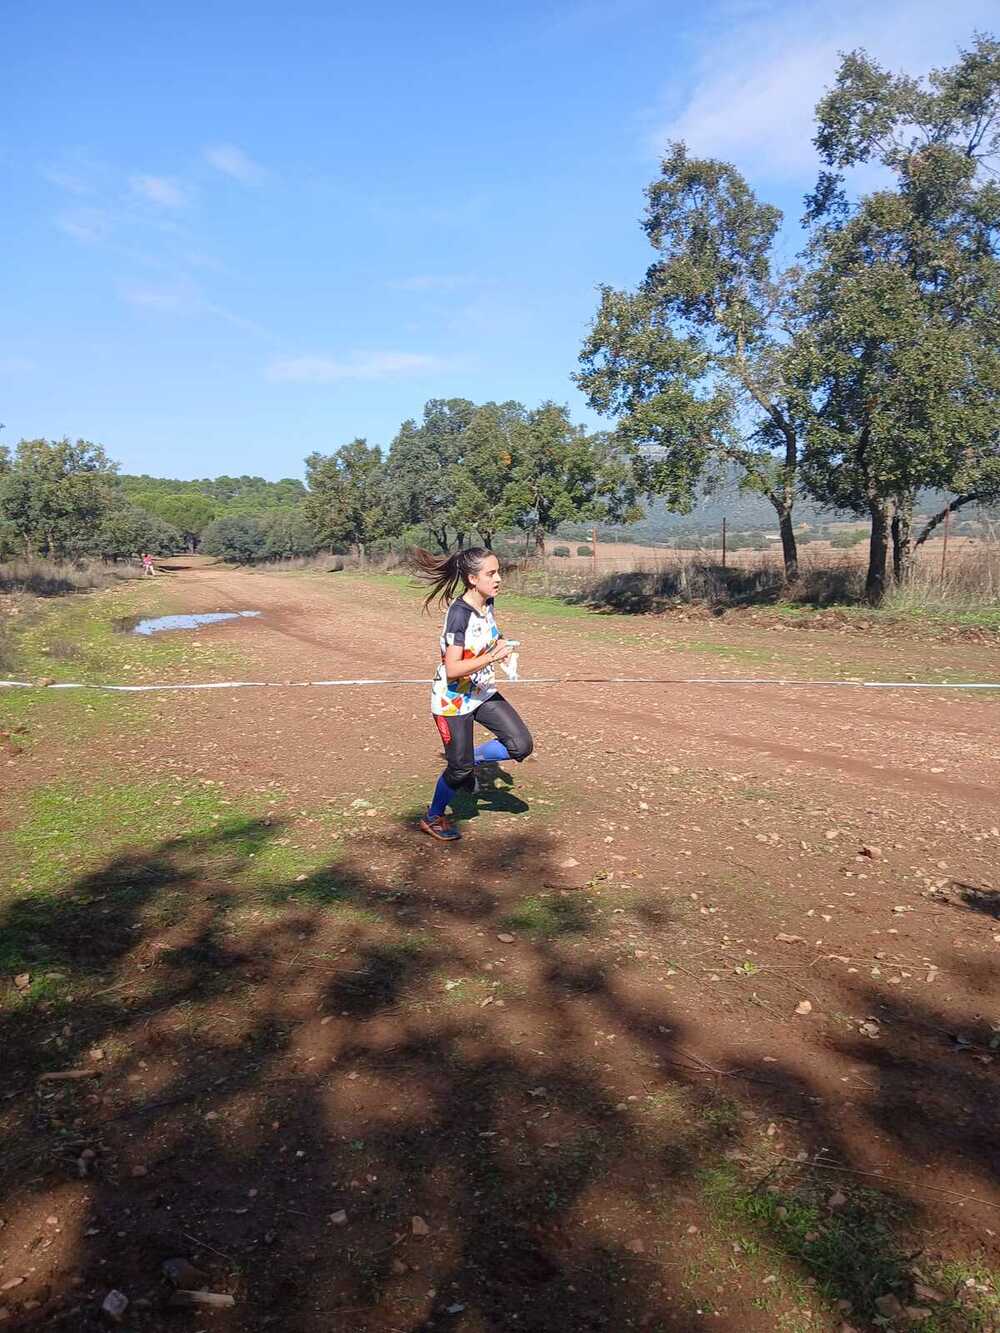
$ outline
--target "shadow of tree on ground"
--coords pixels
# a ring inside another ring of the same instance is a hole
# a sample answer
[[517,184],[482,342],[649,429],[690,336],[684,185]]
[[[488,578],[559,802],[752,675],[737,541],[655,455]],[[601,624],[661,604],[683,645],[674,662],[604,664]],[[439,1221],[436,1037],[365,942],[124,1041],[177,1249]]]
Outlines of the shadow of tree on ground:
[[[931,1219],[918,1172],[929,1154],[996,1201],[995,1070],[926,1037],[945,1023],[928,1003],[883,1011],[881,1045],[845,1037],[841,1053],[884,1075],[855,1101],[853,1137],[834,1115],[829,1089],[786,1058],[765,1063],[724,1031],[707,1038],[659,983],[622,958],[599,895],[543,890],[555,873],[548,839],[531,832],[470,841],[447,853],[394,828],[304,877],[260,877],[252,863],[281,830],[281,821],[235,820],[224,828],[123,854],[46,896],[15,899],[0,922],[6,962],[38,978],[1,1010],[4,1243],[0,1300],[19,1321],[57,1320],[78,1329],[107,1327],[99,1307],[112,1287],[128,1294],[130,1328],[204,1327],[204,1316],[170,1309],[161,1263],[181,1255],[205,1270],[199,1285],[234,1296],[235,1308],[211,1312],[213,1329],[538,1331],[739,1329],[904,1327],[884,1310],[922,1305],[911,1239]],[[988,1328],[957,1290],[939,1291],[925,1328]],[[872,1179],[865,1135],[882,1135],[907,1171],[891,1183]],[[670,911],[649,902],[636,909],[668,931]],[[76,1081],[36,1081],[39,1074],[85,1069]],[[856,1007],[870,1010],[876,998],[857,990]]]

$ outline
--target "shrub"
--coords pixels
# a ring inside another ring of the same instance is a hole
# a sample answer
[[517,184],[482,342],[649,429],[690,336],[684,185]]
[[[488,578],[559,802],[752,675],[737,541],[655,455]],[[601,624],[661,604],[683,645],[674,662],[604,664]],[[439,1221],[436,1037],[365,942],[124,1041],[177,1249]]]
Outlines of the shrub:
[[591,557],[594,553],[592,547],[585,545],[581,545],[577,547],[576,555],[584,557]]
[[570,551],[568,546],[556,546],[552,553],[554,555],[569,555]]
[[866,540],[868,535],[864,529],[852,529],[850,530],[842,530],[834,534],[830,540],[830,546],[839,549],[849,549],[854,547]]
[[201,548],[206,554],[215,555],[238,564],[247,564],[261,558],[265,552],[265,535],[257,518],[250,515],[241,516],[234,515],[214,520],[206,526],[202,534]]

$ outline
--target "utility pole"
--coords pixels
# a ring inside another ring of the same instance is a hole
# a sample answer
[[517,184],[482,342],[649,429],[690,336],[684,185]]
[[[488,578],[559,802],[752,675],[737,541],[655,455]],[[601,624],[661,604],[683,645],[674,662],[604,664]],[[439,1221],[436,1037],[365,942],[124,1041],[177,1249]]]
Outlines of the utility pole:
[[949,529],[949,523],[951,510],[950,507],[945,511],[944,523],[941,568],[941,581],[944,582],[946,566]]
[[598,569],[597,548],[596,525],[592,526],[591,540],[592,556],[592,571],[593,577],[597,578]]
[[727,566],[727,521],[725,515],[722,520],[722,567],[725,572]]

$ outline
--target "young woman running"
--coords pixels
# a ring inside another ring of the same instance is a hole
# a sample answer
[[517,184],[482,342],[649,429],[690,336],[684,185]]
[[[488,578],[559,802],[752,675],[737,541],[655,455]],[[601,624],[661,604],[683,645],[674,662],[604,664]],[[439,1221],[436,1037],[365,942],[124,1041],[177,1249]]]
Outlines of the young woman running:
[[[533,750],[532,736],[514,708],[496,689],[495,664],[511,656],[512,644],[505,642],[494,620],[493,603],[501,583],[498,557],[484,548],[472,547],[441,557],[419,549],[412,554],[416,573],[431,586],[423,607],[426,610],[435,599],[447,609],[440,642],[441,662],[432,686],[431,710],[444,746],[447,767],[439,780],[426,815],[420,821],[421,830],[440,841],[457,841],[462,835],[444,813],[458,790],[476,788],[476,764],[513,759],[521,763]],[[473,725],[477,720],[497,738],[474,747]]]

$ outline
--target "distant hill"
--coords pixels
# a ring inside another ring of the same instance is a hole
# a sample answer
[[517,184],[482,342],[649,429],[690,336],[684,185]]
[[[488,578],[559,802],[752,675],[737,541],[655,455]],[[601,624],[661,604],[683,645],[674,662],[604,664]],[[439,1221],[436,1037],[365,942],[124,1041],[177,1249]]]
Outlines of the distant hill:
[[296,478],[287,478],[274,482],[255,476],[205,478],[198,480],[180,480],[143,475],[125,474],[117,478],[122,489],[130,498],[139,502],[139,497],[153,495],[157,496],[191,494],[200,494],[212,501],[218,513],[233,514],[256,513],[295,506],[305,498],[306,490],[303,482]]

